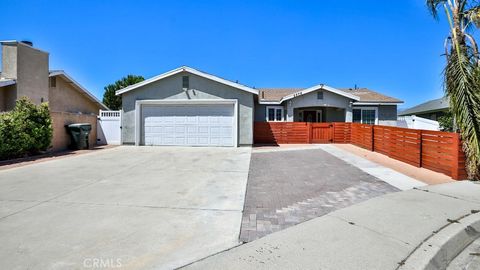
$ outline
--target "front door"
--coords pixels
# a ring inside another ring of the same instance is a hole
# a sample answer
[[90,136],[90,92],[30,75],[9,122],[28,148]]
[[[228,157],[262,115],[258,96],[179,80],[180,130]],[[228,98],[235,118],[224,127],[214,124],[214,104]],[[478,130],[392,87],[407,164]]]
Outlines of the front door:
[[317,111],[304,111],[303,114],[303,122],[317,122]]

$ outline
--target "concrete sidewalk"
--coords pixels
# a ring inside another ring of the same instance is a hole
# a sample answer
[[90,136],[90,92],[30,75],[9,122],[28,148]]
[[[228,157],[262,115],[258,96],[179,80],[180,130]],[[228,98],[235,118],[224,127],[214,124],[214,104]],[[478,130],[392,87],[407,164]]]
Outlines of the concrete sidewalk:
[[209,257],[185,267],[185,269],[379,269],[443,269],[467,246],[480,236],[480,184],[465,181],[417,188],[412,190],[388,194],[326,215],[270,235],[258,240]]
[[334,145],[324,144],[320,144],[322,145],[317,145],[317,147],[342,160],[377,178],[382,180],[387,183],[401,190],[409,190],[413,188],[424,186],[426,185],[425,183],[417,180],[399,172],[392,169],[366,159],[344,150]]

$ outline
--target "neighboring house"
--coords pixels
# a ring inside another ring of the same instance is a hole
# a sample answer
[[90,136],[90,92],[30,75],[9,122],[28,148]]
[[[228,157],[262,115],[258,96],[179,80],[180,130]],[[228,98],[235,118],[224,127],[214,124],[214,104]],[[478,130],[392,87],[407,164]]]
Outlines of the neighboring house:
[[0,111],[8,111],[14,108],[16,100],[25,96],[37,104],[48,101],[52,117],[54,133],[52,143],[52,150],[61,150],[67,148],[70,141],[64,125],[72,123],[85,122],[92,124],[92,131],[89,139],[90,145],[94,145],[96,141],[96,120],[99,110],[108,108],[71,77],[63,71],[49,71],[49,54],[36,48],[34,48],[30,42],[5,41],[1,42],[2,48],[2,71],[0,74]]
[[147,145],[231,146],[253,144],[253,121],[358,122],[372,124],[396,124],[397,105],[403,102],[367,89],[338,89],[323,85],[318,85],[305,89],[255,89],[203,72],[184,66],[120,90],[115,93],[122,96],[122,142],[126,144]]
[[447,113],[449,109],[449,102],[448,98],[444,97],[445,98],[434,99],[407,109],[398,113],[399,116],[408,116],[415,115],[415,116],[432,120],[436,120]]

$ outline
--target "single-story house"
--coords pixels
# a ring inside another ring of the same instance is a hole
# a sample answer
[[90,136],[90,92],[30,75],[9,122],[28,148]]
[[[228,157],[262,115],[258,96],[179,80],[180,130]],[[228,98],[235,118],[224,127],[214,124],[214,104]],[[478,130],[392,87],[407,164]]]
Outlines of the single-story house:
[[372,124],[391,124],[396,121],[397,107],[402,101],[364,88],[358,89],[338,89],[322,84],[303,89],[257,89],[234,82],[185,66],[183,66],[117,91],[116,94],[122,96],[122,140],[123,144],[149,145],[227,146],[249,145],[253,144],[253,121],[322,122],[358,122]]
[[415,115],[415,116],[424,118],[436,121],[440,117],[446,114],[449,110],[449,100],[446,96],[442,98],[436,99],[425,102],[407,109],[402,111],[397,114],[400,116],[410,116]]
[[52,150],[62,150],[67,148],[70,143],[70,139],[64,125],[73,123],[86,122],[92,124],[92,130],[89,140],[92,147],[96,142],[96,128],[97,116],[100,110],[108,110],[108,108],[86,89],[82,86],[63,70],[49,70],[49,53],[34,47],[31,42],[21,42],[13,40],[0,42],[2,46],[2,71],[0,74],[0,112],[12,110],[15,106],[16,100],[22,97],[27,97],[33,102],[37,104],[48,101],[53,123],[53,129]]

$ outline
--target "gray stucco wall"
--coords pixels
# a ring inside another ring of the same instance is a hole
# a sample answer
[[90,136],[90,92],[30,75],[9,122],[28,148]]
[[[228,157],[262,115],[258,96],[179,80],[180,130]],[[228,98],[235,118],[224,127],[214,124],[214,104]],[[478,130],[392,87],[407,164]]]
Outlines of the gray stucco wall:
[[255,109],[254,111],[255,115],[254,120],[257,122],[265,122],[266,118],[266,105],[257,103],[256,105],[255,103]]
[[[123,94],[122,97],[122,139],[124,144],[133,144],[135,141],[135,100],[158,99],[238,99],[238,143],[241,145],[251,145],[253,141],[254,100],[254,94],[201,77],[185,72],[177,74],[149,84]],[[186,92],[182,89],[182,76],[189,75],[190,90]]]

